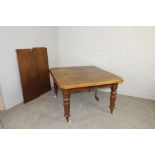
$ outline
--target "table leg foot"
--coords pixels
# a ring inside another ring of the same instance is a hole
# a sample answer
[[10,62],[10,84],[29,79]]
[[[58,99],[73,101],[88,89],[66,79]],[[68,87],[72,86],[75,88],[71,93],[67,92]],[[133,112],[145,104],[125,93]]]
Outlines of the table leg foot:
[[115,103],[116,99],[117,89],[118,84],[114,84],[111,88],[110,102],[110,106],[109,106],[111,114],[112,114],[114,109],[115,109]]
[[113,109],[111,107],[110,110],[111,114],[113,114]]
[[68,116],[67,118],[66,116],[66,121],[69,122],[70,121]]
[[99,101],[99,97],[97,95],[97,89],[95,92],[95,97],[96,101]]
[[66,117],[66,122],[69,124],[71,124],[71,118],[70,117]]

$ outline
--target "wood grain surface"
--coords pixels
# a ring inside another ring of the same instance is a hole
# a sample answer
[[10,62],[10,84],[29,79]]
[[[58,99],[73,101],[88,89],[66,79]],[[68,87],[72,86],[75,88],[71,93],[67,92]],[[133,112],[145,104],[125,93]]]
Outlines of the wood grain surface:
[[17,54],[19,69],[22,87],[23,95],[24,99],[24,103],[25,103],[32,100],[33,99],[50,90],[51,90],[49,73],[48,58],[47,52],[47,48],[41,47],[37,48],[27,49],[18,49],[16,50]]
[[123,82],[123,79],[120,77],[104,70],[99,68],[95,66],[80,66],[76,67],[67,67],[55,68],[51,68],[50,71],[51,74],[55,80],[57,84],[60,89],[67,89],[84,87],[91,86],[95,86],[104,85],[108,84],[119,83]]

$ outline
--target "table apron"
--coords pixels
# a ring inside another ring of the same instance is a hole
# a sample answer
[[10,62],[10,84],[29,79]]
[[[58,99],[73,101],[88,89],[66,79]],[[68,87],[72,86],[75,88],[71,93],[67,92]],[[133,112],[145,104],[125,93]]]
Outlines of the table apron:
[[94,91],[98,89],[106,88],[110,88],[114,86],[114,85],[118,83],[115,83],[113,84],[100,85],[96,86],[90,86],[77,88],[65,89],[60,89],[63,91],[67,91],[71,93],[75,93],[86,92]]

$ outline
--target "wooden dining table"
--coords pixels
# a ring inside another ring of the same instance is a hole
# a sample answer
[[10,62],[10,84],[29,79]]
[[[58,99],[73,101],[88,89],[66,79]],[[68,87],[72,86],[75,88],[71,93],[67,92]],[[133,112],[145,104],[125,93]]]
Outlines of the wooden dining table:
[[105,88],[109,88],[111,89],[110,98],[110,104],[109,109],[110,107],[110,111],[112,114],[115,107],[115,105],[116,97],[118,84],[123,82],[122,78],[116,75],[102,69],[95,66],[76,66],[72,67],[64,67],[50,68],[50,73],[53,78],[54,84],[54,92],[56,97],[59,89],[61,90],[63,95],[64,109],[64,116],[66,117],[66,121],[69,122],[70,114],[70,98],[72,93],[95,91],[95,98],[98,102],[99,99],[97,95],[97,90],[100,89]]

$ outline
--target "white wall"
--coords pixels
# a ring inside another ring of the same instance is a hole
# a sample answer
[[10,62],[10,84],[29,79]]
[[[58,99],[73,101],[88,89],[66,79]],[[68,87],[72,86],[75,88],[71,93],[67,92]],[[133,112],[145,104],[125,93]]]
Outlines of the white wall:
[[5,101],[5,108],[7,109],[16,105],[17,104],[21,103],[23,100],[22,92],[19,73],[17,59],[15,49],[20,48],[44,47],[48,48],[49,67],[55,66],[55,65],[57,61],[56,59],[57,41],[57,27],[0,27],[0,83],[2,88],[4,103]]
[[123,77],[125,82],[119,86],[119,93],[140,97],[146,98],[155,99],[155,27],[58,27],[58,66],[92,65],[98,66]]
[[0,86],[0,110],[4,110],[4,109],[3,96],[1,88],[1,84]]

